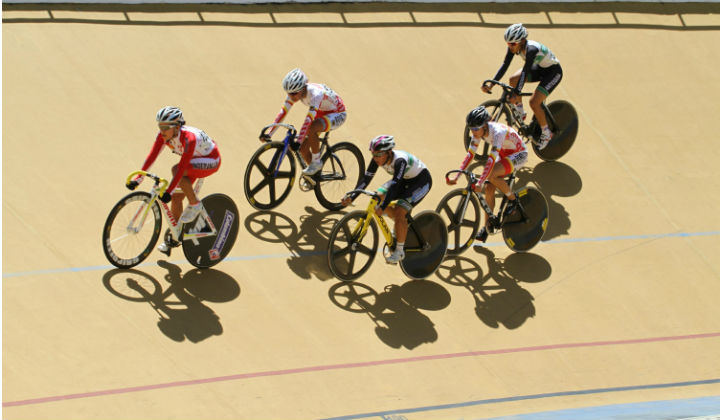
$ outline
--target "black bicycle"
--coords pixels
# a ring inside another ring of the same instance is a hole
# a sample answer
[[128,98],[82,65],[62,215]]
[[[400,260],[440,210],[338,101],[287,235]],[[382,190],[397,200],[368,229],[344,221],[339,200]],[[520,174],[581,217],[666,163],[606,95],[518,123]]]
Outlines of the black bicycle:
[[[503,92],[499,100],[489,100],[482,103],[489,113],[492,121],[500,122],[514,128],[523,138],[525,143],[530,142],[535,153],[539,158],[545,161],[554,161],[565,155],[571,148],[576,138],[578,130],[578,115],[572,104],[564,100],[557,100],[546,105],[544,102],[540,105],[545,113],[549,129],[553,132],[553,136],[547,146],[541,150],[538,146],[540,144],[541,128],[534,116],[530,123],[526,124],[521,120],[521,116],[515,115],[509,102],[509,98],[514,92],[514,88],[504,83],[494,80],[486,80],[483,85],[488,84],[502,86]],[[475,158],[482,162],[486,161],[490,145],[483,141],[484,145],[482,153],[476,153]],[[466,151],[469,147],[471,136],[469,127],[465,127],[463,141]],[[520,93],[520,96],[532,96],[531,92]]]
[[[298,131],[290,124],[275,123],[265,126],[261,131],[261,136],[265,136],[267,130],[273,127],[282,127],[288,130],[283,141],[269,141],[259,147],[250,160],[244,175],[244,189],[246,197],[251,206],[259,210],[268,210],[276,207],[288,197],[296,177],[297,169],[296,161],[301,163],[301,171],[307,166],[299,151],[291,149]],[[320,149],[323,165],[321,170],[311,177],[307,176],[299,176],[299,187],[304,191],[314,190],[317,199],[323,207],[332,211],[342,209],[341,201],[346,192],[357,185],[365,170],[364,157],[357,146],[349,142],[340,142],[331,146],[329,144],[329,131],[320,140]]]
[[[446,180],[452,174],[460,172],[466,176],[468,186],[451,191],[442,198],[436,209],[446,223],[449,237],[447,255],[458,255],[472,245],[481,225],[481,208],[490,216],[488,230],[490,234],[502,231],[504,241],[511,250],[521,252],[528,251],[541,240],[547,227],[549,211],[546,199],[540,191],[532,187],[528,187],[515,191],[520,201],[515,210],[509,214],[505,215],[505,209],[509,200],[503,196],[497,215],[493,213],[483,195],[475,192],[472,187],[477,180],[474,174],[468,171],[453,170],[446,173]],[[512,190],[515,180],[515,172],[509,174],[508,183]]]

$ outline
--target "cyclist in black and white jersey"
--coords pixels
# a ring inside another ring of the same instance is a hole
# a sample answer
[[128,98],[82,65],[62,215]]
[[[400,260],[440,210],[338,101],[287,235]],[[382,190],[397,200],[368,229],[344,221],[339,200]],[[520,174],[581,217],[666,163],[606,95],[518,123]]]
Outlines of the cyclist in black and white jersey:
[[[528,31],[521,23],[511,25],[506,29],[504,37],[508,47],[504,61],[493,80],[500,80],[506,72],[514,56],[519,54],[525,61],[524,67],[510,77],[509,84],[515,88],[516,94],[510,98],[510,102],[515,104],[515,112],[517,117],[524,120],[525,114],[523,109],[521,96],[516,95],[521,92],[525,82],[540,82],[530,100],[530,106],[536,118],[542,129],[540,149],[544,148],[552,137],[552,132],[549,130],[545,115],[542,111],[541,104],[557,86],[561,81],[563,74],[562,68],[557,58],[546,46],[536,41],[528,40]],[[485,85],[481,88],[487,93],[490,93],[492,86]]]
[[[389,135],[379,135],[371,140],[369,148],[372,154],[372,159],[367,168],[364,176],[359,182],[355,189],[363,189],[370,183],[379,167],[381,167],[393,177],[376,190],[382,199],[375,209],[375,213],[381,217],[385,212],[394,222],[397,243],[394,252],[385,259],[388,263],[395,264],[405,258],[404,245],[407,236],[408,226],[407,214],[426,196],[432,185],[432,179],[426,165],[415,156],[407,152],[399,150],[393,150],[395,146],[394,137]],[[342,201],[342,205],[347,206],[357,197],[358,193],[347,195]],[[397,200],[396,205],[388,207],[393,200]]]

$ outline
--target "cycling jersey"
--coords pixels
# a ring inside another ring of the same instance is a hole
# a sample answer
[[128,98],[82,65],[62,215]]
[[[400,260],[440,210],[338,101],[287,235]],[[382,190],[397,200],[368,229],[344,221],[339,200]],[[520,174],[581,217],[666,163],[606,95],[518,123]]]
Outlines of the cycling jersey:
[[461,165],[460,170],[465,170],[473,159],[476,153],[481,140],[487,142],[491,147],[493,152],[496,151],[497,155],[493,156],[491,151],[490,159],[486,165],[483,173],[479,179],[478,184],[480,187],[490,173],[494,164],[500,161],[505,168],[506,175],[516,168],[524,165],[527,160],[528,152],[519,134],[512,128],[504,124],[492,121],[488,123],[488,134],[481,139],[476,138],[472,136],[470,142],[467,155]]
[[[546,69],[554,71],[552,72],[563,74],[559,61],[551,51],[544,45],[536,41],[528,40],[527,39],[525,49],[519,50],[517,54],[521,56],[525,61],[516,90],[517,94],[521,92],[524,84],[530,74],[536,73],[539,71],[543,73],[548,73],[541,70]],[[509,67],[514,55],[508,47],[504,61],[493,80],[500,80],[503,76]],[[559,79],[551,86],[545,86],[543,89],[551,91],[559,81]]]
[[181,126],[178,135],[166,142],[161,133],[158,133],[152,148],[142,167],[142,171],[147,171],[155,161],[164,145],[170,148],[172,152],[181,156],[177,171],[166,191],[171,194],[183,176],[187,176],[192,179],[209,175],[218,169],[220,162],[220,154],[216,144],[205,132],[197,128],[189,126]]
[[[407,152],[399,150],[394,150],[392,159],[381,167],[394,177],[381,187],[381,193],[385,193],[384,201],[379,205],[383,210],[388,206],[390,202],[396,199],[404,199],[408,201],[413,205],[417,204],[429,190],[431,183],[430,175],[426,165],[415,156]],[[356,189],[364,189],[374,177],[379,166],[373,158],[368,166],[364,175],[356,187]],[[417,179],[424,181],[419,185],[414,181]],[[413,188],[405,188],[410,185]],[[351,197],[354,199],[357,194]]]
[[[307,83],[307,94],[300,101],[309,107],[308,113],[300,130],[297,140],[301,144],[304,140],[311,124],[315,119],[324,118],[326,126],[324,131],[335,129],[344,123],[346,114],[346,110],[343,102],[339,95],[327,86],[323,84],[313,83]],[[275,118],[274,123],[282,122],[294,103],[288,95],[280,112]],[[271,137],[277,127],[273,127],[268,133]]]

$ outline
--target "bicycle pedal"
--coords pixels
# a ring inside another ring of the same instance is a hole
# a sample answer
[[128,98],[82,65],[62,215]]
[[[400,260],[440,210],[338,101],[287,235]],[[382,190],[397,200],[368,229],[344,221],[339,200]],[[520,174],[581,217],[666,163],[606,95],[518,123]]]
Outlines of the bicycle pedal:
[[306,192],[314,189],[316,184],[315,180],[314,180],[310,177],[306,176],[302,176],[299,180],[299,187],[302,191]]

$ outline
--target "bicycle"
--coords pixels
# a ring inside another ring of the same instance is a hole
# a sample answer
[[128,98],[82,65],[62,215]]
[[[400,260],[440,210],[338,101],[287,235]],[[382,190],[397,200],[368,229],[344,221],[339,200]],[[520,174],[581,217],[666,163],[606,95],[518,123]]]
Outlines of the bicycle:
[[[541,106],[545,113],[549,129],[553,132],[553,136],[545,148],[539,149],[538,144],[540,144],[541,128],[534,116],[529,124],[524,123],[521,116],[515,114],[509,102],[509,98],[514,92],[514,88],[504,83],[490,79],[484,81],[483,85],[488,84],[502,86],[503,92],[499,100],[489,100],[482,103],[489,113],[492,121],[502,122],[516,130],[522,137],[526,143],[531,142],[535,154],[544,161],[554,161],[565,155],[573,145],[578,131],[578,115],[572,104],[564,100],[556,100],[546,105],[544,101]],[[475,158],[482,162],[486,161],[490,146],[484,141],[484,147],[482,153],[476,153]],[[469,127],[465,127],[464,134],[464,141],[465,151],[469,147],[471,136]],[[532,96],[530,92],[520,93],[520,96]]]
[[[497,215],[492,211],[483,195],[474,191],[472,187],[478,179],[471,171],[451,170],[446,175],[447,180],[451,174],[460,172],[465,175],[468,182],[466,187],[452,190],[443,197],[436,208],[436,212],[442,216],[447,227],[448,234],[452,239],[447,251],[448,255],[458,255],[472,245],[481,225],[481,207],[489,216],[489,233],[493,234],[502,231],[505,244],[512,250],[518,252],[524,252],[529,250],[541,240],[547,227],[549,211],[546,199],[540,191],[531,187],[526,187],[515,192],[520,200],[517,210],[505,216],[505,209],[509,200],[503,196]],[[515,181],[515,171],[509,175],[508,183],[512,190]]]
[[[184,254],[190,264],[198,268],[209,268],[219,263],[229,254],[235,242],[239,229],[239,215],[237,207],[231,198],[224,194],[215,193],[202,198],[203,210],[193,222],[184,224],[176,220],[167,204],[157,198],[165,192],[169,182],[159,176],[143,171],[135,171],[127,177],[126,184],[137,175],[143,175],[154,180],[154,184],[150,192],[136,191],[124,196],[110,211],[103,229],[102,240],[104,253],[111,264],[119,268],[131,268],[144,261],[153,249],[159,239],[163,216],[169,225],[164,238],[167,244],[173,247],[182,245]],[[203,182],[202,178],[196,182],[194,190],[198,194]]]
[[[287,198],[294,182],[296,173],[296,161],[300,162],[301,170],[308,167],[298,150],[288,153],[297,134],[293,125],[282,123],[274,123],[264,127],[261,131],[261,136],[265,136],[267,130],[273,127],[282,127],[288,130],[283,141],[269,141],[259,147],[251,158],[244,175],[244,185],[245,195],[251,206],[259,210],[268,210],[276,207]],[[299,177],[299,188],[304,191],[314,190],[317,199],[324,208],[334,211],[342,208],[341,201],[346,191],[355,186],[363,175],[365,168],[364,158],[358,147],[349,142],[342,142],[329,146],[329,131],[320,140],[320,151],[323,164],[322,169],[312,177],[304,176]]]
[[[370,195],[371,199],[366,210],[356,210],[346,214],[335,225],[330,234],[327,254],[329,267],[332,273],[341,280],[350,281],[359,277],[368,270],[374,259],[378,249],[378,224],[385,241],[384,254],[388,255],[395,250],[396,241],[384,218],[376,215],[375,208],[380,201],[380,196],[375,192],[357,189],[350,192]],[[404,245],[405,258],[399,262],[402,270],[411,279],[423,279],[433,274],[443,261],[447,248],[448,236],[444,221],[436,212],[428,210],[420,212],[415,218],[408,214],[408,234]],[[356,264],[360,265],[356,271]]]

